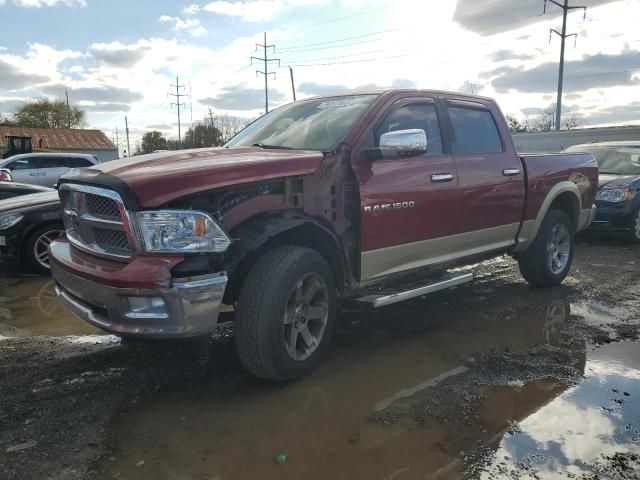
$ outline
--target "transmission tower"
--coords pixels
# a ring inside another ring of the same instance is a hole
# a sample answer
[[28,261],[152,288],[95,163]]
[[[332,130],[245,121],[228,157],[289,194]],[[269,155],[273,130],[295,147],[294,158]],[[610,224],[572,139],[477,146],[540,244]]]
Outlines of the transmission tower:
[[561,124],[562,96],[564,67],[564,62],[565,42],[566,38],[574,36],[574,42],[577,38],[577,33],[567,34],[566,31],[567,17],[569,10],[579,9],[583,9],[584,13],[583,18],[586,18],[587,6],[569,6],[569,0],[565,0],[561,3],[555,0],[544,0],[544,6],[543,13],[546,13],[547,3],[548,2],[552,3],[563,10],[563,14],[562,31],[560,32],[554,29],[550,29],[549,37],[549,41],[551,41],[552,32],[556,34],[561,38],[561,44],[559,68],[556,106],[555,125],[555,130],[560,130]]
[[178,127],[178,149],[182,148],[181,147],[181,127],[180,110],[181,106],[186,108],[186,104],[180,101],[181,97],[189,97],[189,95],[179,92],[186,87],[179,84],[178,76],[176,76],[176,84],[171,84],[170,87],[175,87],[176,93],[169,93],[166,95],[170,96],[175,97],[176,101],[171,103],[171,107],[175,105],[177,107]]
[[267,45],[267,39],[266,32],[264,32],[264,44],[256,44],[256,53],[260,47],[263,49],[264,55],[262,58],[254,56],[250,57],[251,63],[252,65],[254,60],[264,62],[264,71],[257,70],[256,73],[257,75],[264,74],[265,88],[265,114],[268,113],[268,108],[269,104],[268,99],[268,76],[273,75],[275,80],[276,72],[268,72],[268,67],[270,62],[278,62],[278,69],[280,66],[280,59],[269,59],[267,53],[269,49],[274,49],[271,51],[275,51],[275,45]]

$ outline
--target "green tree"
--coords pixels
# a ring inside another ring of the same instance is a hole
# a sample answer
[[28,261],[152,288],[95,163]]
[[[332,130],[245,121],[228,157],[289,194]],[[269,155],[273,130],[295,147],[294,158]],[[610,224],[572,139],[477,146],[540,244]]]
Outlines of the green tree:
[[82,128],[86,126],[86,113],[79,108],[72,106],[68,107],[64,101],[60,100],[49,100],[45,98],[41,98],[27,103],[15,112],[14,117],[16,124],[21,127],[44,128]]
[[222,133],[217,128],[209,123],[203,122],[198,122],[186,131],[183,141],[183,148],[202,148],[206,147],[219,146],[223,144]]
[[151,153],[157,150],[167,150],[167,141],[164,137],[160,131],[153,131],[147,132],[143,135],[141,145],[141,153],[145,154],[147,153]]

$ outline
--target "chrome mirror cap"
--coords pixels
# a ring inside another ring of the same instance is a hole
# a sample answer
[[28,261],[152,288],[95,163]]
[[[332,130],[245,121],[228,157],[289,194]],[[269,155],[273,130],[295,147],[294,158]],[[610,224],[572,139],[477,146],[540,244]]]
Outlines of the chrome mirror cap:
[[424,129],[407,129],[388,132],[381,135],[379,147],[382,151],[393,151],[400,155],[416,155],[425,153],[427,150],[427,138]]

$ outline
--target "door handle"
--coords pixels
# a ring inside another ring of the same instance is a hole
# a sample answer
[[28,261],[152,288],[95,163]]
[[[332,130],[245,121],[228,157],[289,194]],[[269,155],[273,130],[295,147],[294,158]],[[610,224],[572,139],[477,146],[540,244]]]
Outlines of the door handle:
[[503,175],[506,176],[512,176],[519,175],[521,171],[520,169],[516,168],[508,168],[503,170]]
[[36,172],[33,173],[30,173],[30,176],[37,176],[40,174]]
[[431,181],[435,183],[452,181],[454,178],[453,174],[447,173],[445,174],[432,174],[431,177]]

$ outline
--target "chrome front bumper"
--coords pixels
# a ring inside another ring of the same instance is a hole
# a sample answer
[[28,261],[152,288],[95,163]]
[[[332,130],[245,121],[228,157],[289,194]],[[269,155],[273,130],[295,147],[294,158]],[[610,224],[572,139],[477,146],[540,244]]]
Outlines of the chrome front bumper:
[[220,307],[227,282],[226,273],[220,273],[192,278],[188,281],[174,282],[170,288],[147,289],[119,288],[102,285],[77,276],[58,266],[52,261],[52,273],[56,283],[56,291],[59,301],[76,316],[104,330],[120,335],[153,338],[185,338],[213,332],[217,324]]

